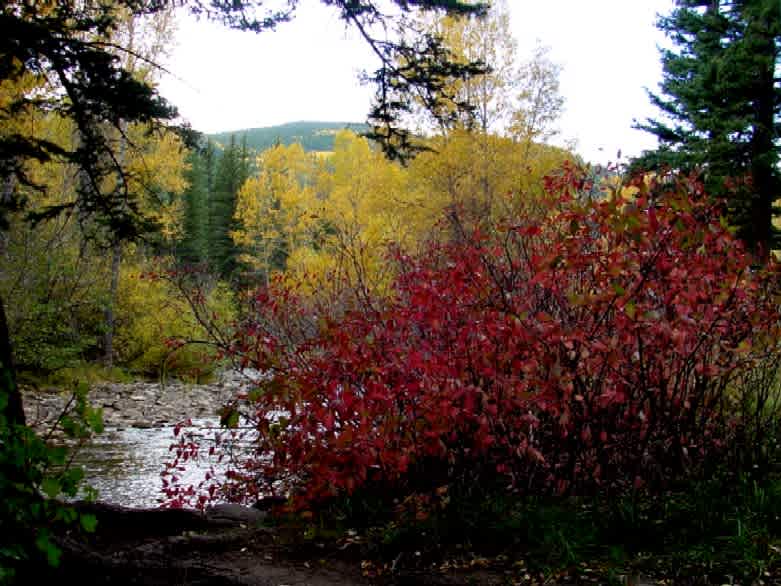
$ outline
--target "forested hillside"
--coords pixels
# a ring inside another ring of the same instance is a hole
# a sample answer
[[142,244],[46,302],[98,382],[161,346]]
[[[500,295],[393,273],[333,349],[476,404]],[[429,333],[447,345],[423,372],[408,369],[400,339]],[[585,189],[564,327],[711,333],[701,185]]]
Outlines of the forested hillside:
[[339,130],[348,129],[360,134],[368,131],[369,127],[365,123],[345,122],[320,122],[314,121],[308,122],[302,121],[261,128],[244,129],[227,132],[220,132],[207,135],[208,139],[221,146],[227,145],[233,136],[238,143],[246,140],[246,144],[249,149],[258,152],[279,144],[286,146],[296,143],[301,144],[305,151],[332,151],[336,134]]

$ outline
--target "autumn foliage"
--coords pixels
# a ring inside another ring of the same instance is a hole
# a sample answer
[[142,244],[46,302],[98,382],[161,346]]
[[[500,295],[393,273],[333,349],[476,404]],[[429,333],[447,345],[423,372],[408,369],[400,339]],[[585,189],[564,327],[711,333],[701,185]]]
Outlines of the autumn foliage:
[[709,474],[732,458],[749,426],[762,421],[764,405],[745,397],[742,381],[777,353],[779,314],[773,291],[773,267],[758,272],[715,208],[692,180],[637,182],[630,200],[617,193],[595,202],[581,196],[588,187],[579,169],[568,167],[547,181],[547,217],[541,222],[519,213],[489,235],[464,232],[412,259],[399,253],[392,260],[402,267],[391,298],[360,303],[336,318],[286,289],[257,296],[257,316],[247,322],[234,343],[243,363],[267,374],[230,407],[247,415],[257,437],[252,455],[232,472],[224,489],[235,496],[290,491],[301,506],[365,488],[408,495],[459,482],[534,494],[618,494],[637,489],[657,491],[692,475]]

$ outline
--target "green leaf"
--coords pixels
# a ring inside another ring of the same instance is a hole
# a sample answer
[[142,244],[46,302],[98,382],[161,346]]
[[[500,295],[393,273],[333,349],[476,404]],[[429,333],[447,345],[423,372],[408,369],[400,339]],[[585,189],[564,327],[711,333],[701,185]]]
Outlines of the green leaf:
[[48,564],[53,567],[58,567],[60,562],[61,555],[61,551],[55,544],[51,542],[47,531],[41,530],[36,538],[35,543],[36,546],[40,551],[46,555]]
[[97,525],[97,520],[95,516],[91,514],[82,514],[80,517],[80,522],[82,529],[88,533],[94,533]]
[[75,421],[70,416],[66,416],[61,419],[60,424],[62,428],[64,433],[69,437],[75,437],[77,433],[79,427]]
[[635,317],[636,312],[635,307],[635,303],[631,301],[624,306],[624,311],[625,313],[630,319],[634,319]]
[[62,487],[58,479],[48,477],[43,479],[41,483],[41,489],[44,494],[50,498],[56,498],[62,491]]
[[71,496],[74,496],[78,490],[78,486],[84,477],[84,472],[82,468],[78,466],[73,466],[63,473],[61,477],[62,488],[62,492]]
[[104,431],[103,416],[102,408],[97,408],[87,407],[85,414],[85,419],[91,430],[95,433],[101,433]]
[[49,545],[45,551],[49,565],[53,567],[57,567],[60,565],[61,553],[62,553],[59,547],[52,543],[49,543]]
[[78,513],[72,507],[67,506],[59,508],[61,509],[58,512],[58,517],[62,519],[67,525],[74,522],[78,516]]
[[[24,555],[22,548],[17,545],[10,545],[12,546],[4,547],[0,548],[0,560],[5,559],[11,559],[17,561],[22,560]],[[2,581],[3,576],[2,571],[7,570],[0,565],[0,583],[4,583]]]
[[80,397],[86,397],[89,390],[89,384],[80,380],[77,384],[75,391],[75,394]]
[[224,427],[231,429],[235,429],[238,425],[239,421],[239,412],[235,407],[227,406],[222,409],[220,416],[220,424]]
[[621,284],[616,282],[617,283],[613,283],[612,287],[615,293],[619,296],[624,295],[625,291],[625,290]]
[[66,457],[68,452],[66,447],[61,446],[58,446],[49,448],[49,458],[50,462],[54,464],[59,466],[64,465]]

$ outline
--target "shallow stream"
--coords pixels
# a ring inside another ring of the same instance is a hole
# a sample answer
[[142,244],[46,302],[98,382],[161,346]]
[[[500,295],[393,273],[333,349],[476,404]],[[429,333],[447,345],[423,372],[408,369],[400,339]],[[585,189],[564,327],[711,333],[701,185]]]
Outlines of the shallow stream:
[[[99,501],[134,507],[157,507],[163,498],[161,473],[164,469],[165,463],[173,459],[173,453],[169,449],[175,438],[173,426],[142,428],[107,429],[79,451],[74,461],[85,469],[85,484],[97,489]],[[187,471],[179,474],[184,485],[197,484],[201,481],[211,464],[219,467],[216,457],[209,458],[205,450],[197,466],[188,466]],[[213,437],[219,430],[218,419],[193,420],[197,434],[206,439]]]

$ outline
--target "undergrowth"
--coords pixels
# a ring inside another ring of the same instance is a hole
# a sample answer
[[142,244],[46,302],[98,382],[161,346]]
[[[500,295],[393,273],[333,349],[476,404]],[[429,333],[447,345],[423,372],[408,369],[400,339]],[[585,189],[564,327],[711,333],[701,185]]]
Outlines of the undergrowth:
[[437,567],[456,559],[481,559],[500,569],[515,568],[549,577],[586,568],[593,579],[595,569],[604,581],[616,576],[638,574],[686,582],[698,580],[708,583],[771,583],[781,577],[781,477],[762,480],[726,478],[683,485],[657,497],[640,493],[614,500],[592,497],[521,497],[504,493],[486,494],[473,490],[458,490],[442,487],[430,495],[417,497],[426,503],[381,501],[370,492],[335,501],[301,526],[305,542],[352,542],[360,545],[364,557],[374,560],[374,566],[389,573]]

